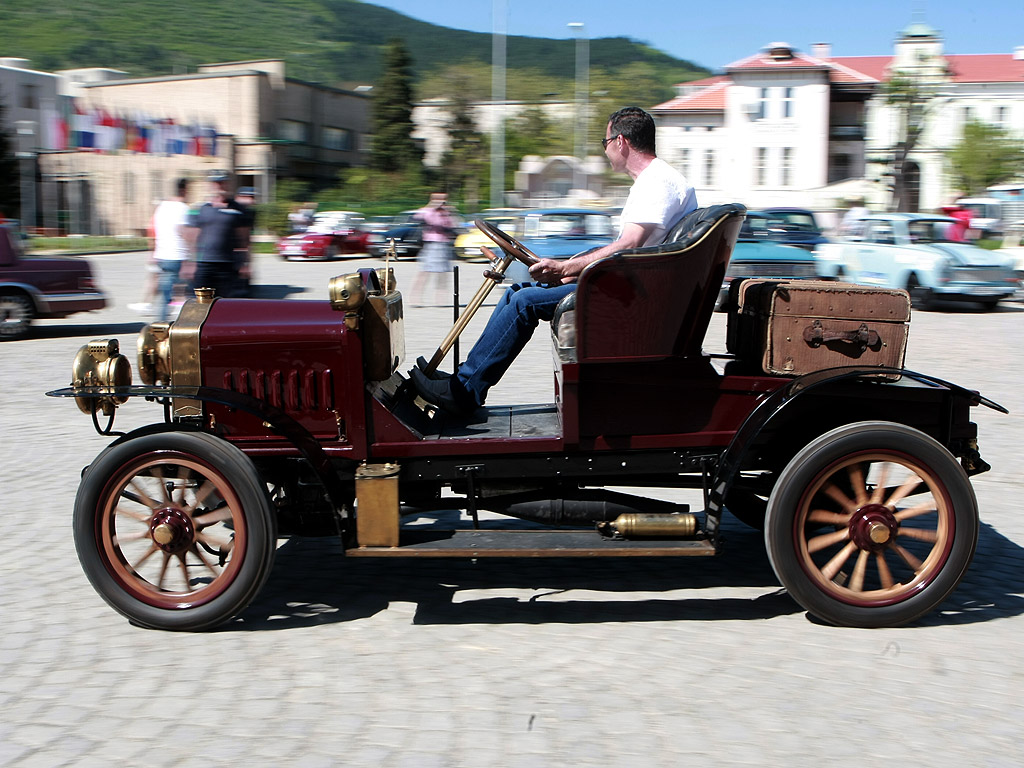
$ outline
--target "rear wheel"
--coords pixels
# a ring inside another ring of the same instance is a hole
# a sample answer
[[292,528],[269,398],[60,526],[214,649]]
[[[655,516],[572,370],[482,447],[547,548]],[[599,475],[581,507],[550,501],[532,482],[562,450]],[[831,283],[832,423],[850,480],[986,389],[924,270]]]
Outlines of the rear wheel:
[[324,258],[329,261],[334,260],[337,258],[339,251],[338,246],[332,243],[332,244],[326,247],[324,254]]
[[113,608],[141,626],[170,630],[207,630],[237,615],[251,602],[269,576],[276,545],[275,520],[265,487],[248,457],[229,443],[203,433],[167,432],[138,437],[108,447],[92,464],[84,476],[75,502],[74,535],[79,558],[92,585]]
[[906,289],[910,296],[912,306],[917,309],[926,310],[931,308],[934,304],[934,297],[931,289],[921,285],[915,275],[911,275],[908,279]]
[[18,293],[0,295],[0,339],[5,341],[22,339],[28,335],[32,321],[35,315],[35,308],[31,299],[26,295]]
[[813,441],[794,457],[780,477],[769,501],[765,529],[769,560],[783,585],[807,611],[832,624],[867,628],[903,625],[933,610],[954,590],[969,566],[975,550],[979,528],[976,498],[965,473],[954,457],[931,437],[903,425],[885,422],[864,422],[838,428]]

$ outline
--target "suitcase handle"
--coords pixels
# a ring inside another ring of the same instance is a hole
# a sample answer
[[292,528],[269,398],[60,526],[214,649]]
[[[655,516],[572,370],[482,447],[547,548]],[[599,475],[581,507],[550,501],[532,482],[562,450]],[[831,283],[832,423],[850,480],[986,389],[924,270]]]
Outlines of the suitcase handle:
[[813,347],[817,347],[824,343],[835,341],[843,341],[857,344],[863,348],[877,346],[879,342],[879,336],[877,332],[869,329],[864,322],[855,330],[844,331],[826,330],[820,320],[815,320],[811,326],[807,326],[803,332],[803,337],[806,342]]

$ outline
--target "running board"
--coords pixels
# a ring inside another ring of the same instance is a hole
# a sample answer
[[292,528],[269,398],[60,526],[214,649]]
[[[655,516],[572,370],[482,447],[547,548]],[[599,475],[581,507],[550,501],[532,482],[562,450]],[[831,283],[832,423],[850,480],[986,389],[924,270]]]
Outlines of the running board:
[[593,530],[467,530],[401,531],[398,547],[359,547],[346,550],[346,557],[463,557],[470,558],[493,557],[583,557],[604,556],[617,557],[640,556],[712,556],[717,554],[715,547],[706,539],[684,540],[648,539],[623,540],[603,538]]

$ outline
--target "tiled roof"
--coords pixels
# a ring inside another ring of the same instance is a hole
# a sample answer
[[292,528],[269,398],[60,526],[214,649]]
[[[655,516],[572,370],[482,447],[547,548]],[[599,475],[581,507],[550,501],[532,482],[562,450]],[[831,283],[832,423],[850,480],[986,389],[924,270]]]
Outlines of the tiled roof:
[[1015,59],[1011,54],[962,54],[946,56],[955,82],[969,83],[988,82],[1024,82],[1024,59]]
[[[863,83],[868,84],[880,82],[886,79],[894,56],[847,56],[821,59],[794,51],[792,58],[775,58],[764,51],[726,66],[726,72],[760,69],[828,69],[830,82],[838,85]],[[951,54],[945,56],[954,83],[1024,82],[1024,59],[1015,59],[1012,54]],[[687,111],[721,111],[725,109],[727,87],[733,83],[728,74],[685,83],[680,83],[680,87],[705,86],[695,93],[678,97],[656,106],[654,110]]]
[[680,96],[653,107],[653,111],[667,110],[697,112],[724,111],[726,102],[726,92],[732,81],[728,77],[710,78],[717,82],[692,94],[684,96]]

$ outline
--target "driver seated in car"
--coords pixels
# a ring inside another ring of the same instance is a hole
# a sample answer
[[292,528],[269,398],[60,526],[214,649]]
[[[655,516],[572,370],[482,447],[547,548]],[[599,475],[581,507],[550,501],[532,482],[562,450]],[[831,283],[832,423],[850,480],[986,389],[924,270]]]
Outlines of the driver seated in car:
[[551,321],[559,301],[575,290],[578,276],[588,264],[621,251],[660,243],[674,224],[697,207],[695,191],[680,172],[656,156],[654,119],[639,107],[625,107],[610,115],[602,144],[613,171],[627,174],[634,180],[621,215],[621,229],[617,239],[606,246],[579,254],[568,260],[543,259],[529,267],[530,275],[537,282],[512,285],[498,302],[484,330],[464,361],[452,375],[436,372],[429,375],[419,368],[410,370],[411,380],[418,394],[426,401],[454,414],[469,414],[484,404],[489,389],[498,382],[530,339],[540,320]]

